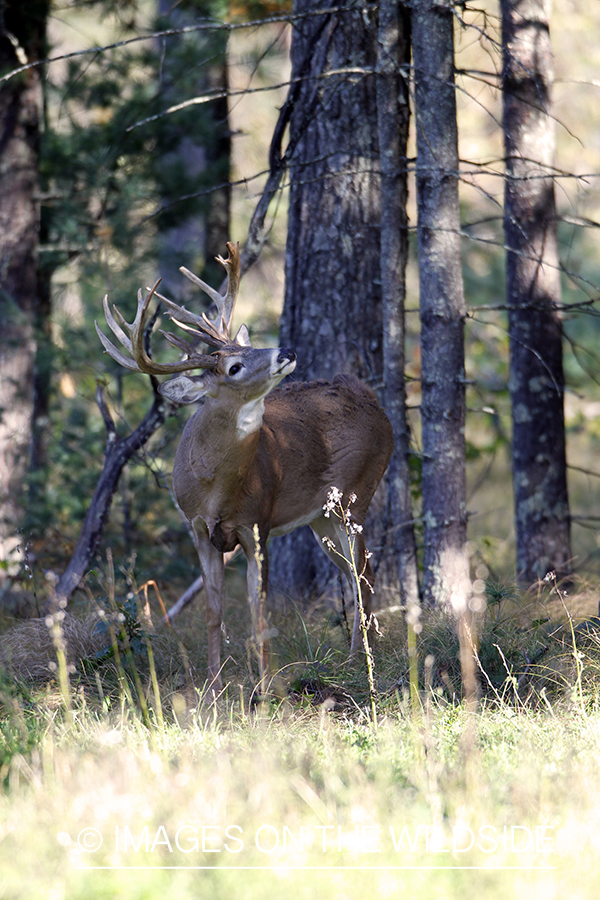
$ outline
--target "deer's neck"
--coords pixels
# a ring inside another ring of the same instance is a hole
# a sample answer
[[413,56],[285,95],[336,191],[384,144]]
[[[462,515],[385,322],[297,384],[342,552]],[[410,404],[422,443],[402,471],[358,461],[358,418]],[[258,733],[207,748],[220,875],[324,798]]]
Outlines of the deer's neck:
[[198,421],[196,437],[209,446],[224,446],[233,449],[251,437],[257,438],[262,424],[265,407],[264,398],[250,401],[243,405],[227,406],[220,402],[209,397],[194,419]]
[[208,397],[205,404],[188,422],[176,456],[174,470],[174,485],[179,504],[190,520],[199,515],[209,521],[219,521],[233,516],[254,462],[258,445],[264,410],[264,399],[230,408]]
[[208,397],[204,405],[192,422],[192,464],[197,477],[226,483],[232,479],[236,479],[248,469],[255,454],[264,412],[264,399],[232,408],[226,406]]

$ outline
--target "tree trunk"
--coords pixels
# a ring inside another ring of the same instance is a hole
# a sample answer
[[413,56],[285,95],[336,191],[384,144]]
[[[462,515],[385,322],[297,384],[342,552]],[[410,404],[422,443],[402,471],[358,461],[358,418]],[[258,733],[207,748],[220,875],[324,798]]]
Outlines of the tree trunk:
[[[54,352],[51,327],[52,299],[51,289],[52,281],[52,270],[40,263],[38,267],[38,292],[34,320],[35,355],[33,377],[33,401],[29,466],[29,479],[27,501],[27,512],[24,518],[24,525],[29,535],[39,532],[39,516],[43,511],[46,498],[46,487],[48,479],[48,448],[51,431],[50,411],[52,391],[52,371]],[[43,222],[40,235],[42,246],[44,242],[44,228]]]
[[[11,567],[19,542],[17,530],[22,517],[22,487],[31,447],[34,394],[34,362],[35,352],[34,323],[38,294],[37,256],[39,243],[39,135],[42,104],[42,69],[32,68],[2,84],[0,92],[0,404],[2,408],[0,418],[0,564],[0,588]],[[0,74],[5,74],[23,63],[43,59],[45,55],[45,33],[49,4],[46,0],[34,0],[26,5],[20,0],[5,0],[0,7]]]
[[454,77],[454,18],[452,5],[429,0],[414,0],[412,5],[413,53],[417,113],[417,185],[422,365],[422,473],[424,552],[423,596],[426,603],[450,603],[455,610],[465,607],[469,585],[468,558],[466,552],[465,415],[464,328],[465,307],[460,253],[458,179],[459,164]]
[[[373,71],[377,61],[377,29],[372,14],[347,4],[341,12],[295,20],[292,47],[292,79],[302,78],[290,117],[290,143],[294,150],[289,160],[290,188],[285,300],[280,329],[280,346],[293,348],[298,356],[296,379],[332,378],[336,372],[351,372],[379,387],[383,373],[382,318],[380,266],[380,203],[375,79]],[[287,593],[303,597],[317,589],[321,593],[334,568],[318,548],[308,528],[272,542],[270,561],[271,580]],[[376,564],[381,561],[385,539],[382,526],[374,530],[372,516],[365,533]],[[295,0],[294,13],[298,15],[328,8],[324,0]],[[398,585],[393,559],[389,566]]]
[[383,314],[384,404],[393,426],[395,447],[387,472],[387,489],[389,520],[392,524],[390,543],[397,561],[401,601],[410,609],[419,603],[416,552],[410,486],[409,454],[410,436],[406,414],[405,367],[405,273],[408,255],[407,183],[407,148],[409,123],[408,72],[410,61],[410,20],[407,8],[396,0],[381,0],[379,8],[379,53],[377,87],[377,100],[381,179],[381,275]]
[[[226,96],[220,96],[204,106],[199,117],[196,107],[161,120],[159,146],[168,148],[160,159],[160,171],[173,173],[162,185],[168,189],[162,200],[167,204],[184,194],[190,199],[178,203],[159,219],[159,267],[165,292],[183,302],[189,297],[197,297],[197,290],[179,273],[179,266],[184,265],[201,275],[209,284],[222,280],[222,271],[214,256],[224,253],[226,242],[231,239],[230,228],[231,189],[228,184],[230,176],[231,137],[228,122],[228,101]],[[228,90],[227,35],[219,32],[198,34],[174,35],[161,39],[159,50],[159,83],[162,105],[180,102],[187,94],[224,93]],[[194,22],[198,16],[212,15],[212,7],[204,0],[185,0],[176,4],[171,0],[159,0],[160,28],[181,28]],[[203,193],[208,184],[221,186],[198,198],[189,197],[196,191]],[[197,64],[191,69],[186,63],[193,58]]]
[[549,2],[543,0],[501,0],[504,65],[504,128],[506,161],[505,222],[510,345],[510,389],[512,412],[512,463],[514,484],[518,579],[525,587],[554,569],[560,578],[571,571],[570,519],[567,489],[563,397],[562,328],[558,306],[561,298],[553,172],[554,146],[554,126],[550,113],[553,66],[549,30]]

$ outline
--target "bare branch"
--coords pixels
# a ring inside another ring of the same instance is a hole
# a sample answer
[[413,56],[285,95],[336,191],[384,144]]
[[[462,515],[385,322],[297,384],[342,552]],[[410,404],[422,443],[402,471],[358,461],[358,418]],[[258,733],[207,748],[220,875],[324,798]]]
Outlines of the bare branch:
[[[324,9],[313,9],[305,13],[277,15],[247,22],[229,23],[220,20],[206,21],[178,28],[174,28],[122,40],[107,44],[59,55],[25,64],[0,77],[0,84],[30,69],[60,61],[71,59],[87,55],[100,54],[110,50],[146,41],[154,41],[160,38],[200,32],[207,32],[224,31],[229,33],[244,29],[250,29],[269,24],[290,23],[303,19],[325,16],[329,16],[333,13],[348,14],[354,12],[353,7],[343,6]],[[377,9],[376,3],[363,7],[365,11],[372,11]]]
[[96,393],[96,401],[104,421],[107,432],[107,443],[109,443],[116,439],[116,427],[104,395],[105,385],[98,379]]
[[90,565],[103,534],[122,470],[128,462],[150,438],[164,422],[166,418],[174,413],[176,407],[160,396],[154,386],[154,400],[152,406],[138,427],[125,438],[117,439],[110,414],[102,395],[100,408],[109,434],[106,447],[104,463],[92,500],[84,521],[74,552],[68,565],[60,579],[53,595],[47,603],[46,611],[51,612],[65,607]]

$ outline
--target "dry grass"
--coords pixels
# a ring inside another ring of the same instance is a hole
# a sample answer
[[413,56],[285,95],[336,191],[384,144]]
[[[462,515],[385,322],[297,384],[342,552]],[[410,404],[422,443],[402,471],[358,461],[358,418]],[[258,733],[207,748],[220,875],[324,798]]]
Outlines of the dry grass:
[[[480,662],[481,685],[484,694],[502,693],[511,676],[534,684],[537,694],[544,686],[554,698],[569,691],[572,681],[572,638],[564,606],[545,584],[536,594],[519,596],[509,587],[493,585],[486,614],[474,624]],[[273,680],[271,686],[276,695],[284,696],[289,692],[317,698],[355,696],[360,705],[365,687],[361,661],[349,661],[346,628],[336,604],[329,596],[314,603],[304,612],[291,603],[270,610],[270,622]],[[150,670],[144,644],[146,634],[151,642],[154,663],[163,690],[168,694],[204,684],[207,654],[203,596],[199,597],[168,627],[162,623],[161,606],[153,599],[152,624],[140,623],[133,661],[146,681]],[[53,679],[56,668],[55,639],[46,619],[33,619],[8,627],[0,637],[0,667],[19,680],[42,682]],[[439,611],[424,614],[419,644],[421,681],[425,680],[424,664],[426,657],[434,657],[428,671],[429,687],[450,701],[461,697],[461,675],[455,621]],[[94,685],[97,675],[115,674],[115,658],[102,652],[111,648],[110,634],[98,630],[99,618],[98,611],[65,615],[61,627],[73,684]],[[223,642],[224,654],[224,680],[249,695],[255,687],[257,675],[251,643],[249,614],[243,590],[238,590],[239,575],[233,574],[230,584],[233,595],[226,604]],[[400,608],[393,606],[378,613],[381,634],[374,647],[379,692],[384,697],[407,689],[408,669],[405,626]],[[583,640],[587,610],[593,611],[597,593],[586,584],[585,590],[565,596],[568,611]],[[590,659],[600,655],[600,646],[594,647],[595,626],[584,636]]]
[[[56,646],[48,622],[45,618],[37,618],[22,622],[5,631],[0,638],[0,666],[21,679],[41,680],[51,678],[56,666]],[[105,639],[94,631],[99,619],[94,612],[83,617],[66,614],[61,624],[67,649],[67,660],[70,665],[76,665],[84,658],[93,656],[105,644]]]

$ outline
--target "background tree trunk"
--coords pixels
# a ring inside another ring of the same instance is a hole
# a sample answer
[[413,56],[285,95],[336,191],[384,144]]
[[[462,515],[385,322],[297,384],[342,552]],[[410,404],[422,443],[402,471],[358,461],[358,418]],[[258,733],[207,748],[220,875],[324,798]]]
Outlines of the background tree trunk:
[[[280,328],[280,346],[293,348],[298,356],[296,379],[332,378],[337,372],[351,372],[379,387],[383,372],[382,319],[380,265],[380,202],[375,78],[373,72],[377,59],[377,27],[372,15],[348,5],[345,11],[295,20],[292,45],[292,79],[303,78],[290,118],[290,142],[294,148],[290,163],[290,197],[286,260],[286,292]],[[304,596],[317,589],[321,592],[334,569],[318,548],[310,531],[306,528],[271,543],[271,581],[287,593]],[[373,509],[379,508],[379,527],[375,530],[372,515],[366,533],[381,586],[381,559],[385,539],[381,521],[384,496],[374,499]],[[296,0],[294,14],[328,8],[323,0]],[[395,561],[390,561],[389,570],[395,570]]]
[[543,0],[501,0],[504,63],[504,126],[506,161],[505,206],[506,262],[510,341],[510,389],[512,412],[512,463],[514,487],[518,579],[527,586],[553,569],[561,577],[571,571],[570,520],[567,488],[563,399],[562,326],[557,306],[561,298],[553,172],[554,148],[554,124],[550,114],[553,65],[549,29],[549,2]]
[[[35,354],[34,321],[38,298],[39,192],[38,169],[43,70],[33,68],[2,84],[0,91],[0,469],[0,563],[9,560],[19,543],[17,529],[22,517],[22,488],[31,447],[34,394],[34,362]],[[24,63],[44,58],[46,23],[49,7],[47,0],[37,0],[24,4],[19,0],[5,0],[0,7],[0,74],[4,74]],[[0,587],[6,578],[7,568],[0,568]]]
[[422,370],[422,473],[424,552],[423,598],[426,603],[449,603],[459,608],[467,599],[469,569],[466,551],[465,416],[464,329],[465,306],[460,252],[458,180],[459,165],[454,75],[454,18],[452,6],[429,0],[414,0],[412,25],[417,127],[417,184]]
[[[228,101],[226,96],[221,96],[202,106],[199,114],[198,107],[166,117],[161,124],[161,146],[167,150],[162,156],[160,168],[171,175],[163,180],[167,193],[162,197],[165,203],[184,195],[189,196],[212,185],[214,189],[204,196],[179,202],[174,209],[175,215],[167,213],[159,218],[159,268],[166,294],[184,302],[187,297],[197,297],[198,291],[179,273],[179,266],[186,265],[210,283],[221,283],[222,270],[214,257],[225,252],[226,241],[230,240],[230,172],[231,138],[228,121]],[[227,34],[198,32],[162,38],[159,47],[159,86],[164,105],[180,102],[184,95],[201,95],[211,91],[226,94],[228,87]],[[176,4],[171,0],[159,0],[160,28],[181,28],[213,13],[208,0],[185,0]]]
[[407,8],[397,0],[381,0],[379,8],[379,52],[377,86],[377,100],[381,179],[381,275],[383,314],[384,405],[393,425],[395,448],[387,473],[387,489],[389,520],[392,524],[390,543],[397,560],[401,601],[410,608],[420,601],[410,485],[409,453],[410,436],[406,413],[405,368],[405,274],[408,256],[407,182],[407,149],[409,122],[408,71],[410,60],[410,19]]

